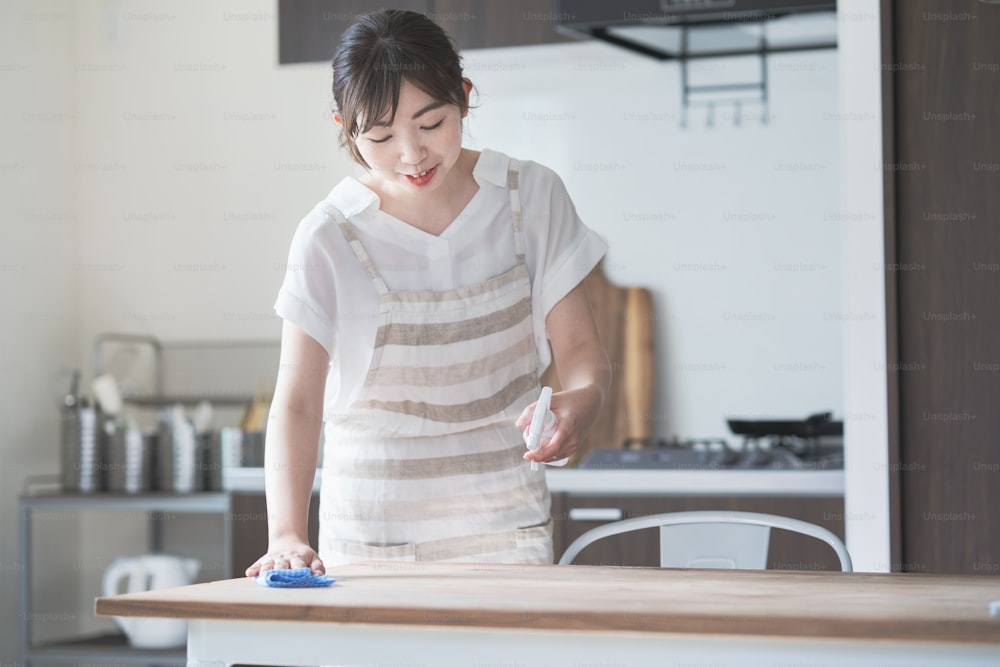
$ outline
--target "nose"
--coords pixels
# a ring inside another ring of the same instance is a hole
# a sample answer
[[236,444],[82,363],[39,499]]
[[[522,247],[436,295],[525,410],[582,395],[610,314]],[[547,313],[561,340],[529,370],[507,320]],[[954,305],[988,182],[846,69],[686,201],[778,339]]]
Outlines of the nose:
[[426,153],[422,138],[419,133],[406,133],[401,137],[400,146],[400,154],[399,159],[403,164],[413,166],[414,168],[420,165],[426,155]]

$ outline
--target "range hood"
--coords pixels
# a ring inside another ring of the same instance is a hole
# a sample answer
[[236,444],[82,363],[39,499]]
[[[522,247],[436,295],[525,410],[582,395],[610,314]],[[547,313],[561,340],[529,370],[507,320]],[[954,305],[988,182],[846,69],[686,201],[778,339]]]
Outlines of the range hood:
[[732,56],[836,48],[836,0],[626,0],[619,2],[604,0],[559,0],[556,18],[559,32],[580,38],[591,37],[661,60]]

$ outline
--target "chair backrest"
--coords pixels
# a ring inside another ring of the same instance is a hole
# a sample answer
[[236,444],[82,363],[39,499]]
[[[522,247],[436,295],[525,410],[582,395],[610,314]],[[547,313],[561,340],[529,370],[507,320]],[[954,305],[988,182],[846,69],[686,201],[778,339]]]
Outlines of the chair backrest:
[[586,532],[569,545],[559,561],[560,566],[570,564],[585,547],[598,540],[623,533],[656,527],[660,527],[660,567],[736,569],[766,569],[770,530],[776,528],[797,532],[826,542],[836,552],[843,572],[851,572],[853,567],[850,556],[844,544],[835,534],[820,526],[793,518],[760,513],[725,511],[692,511],[651,515],[618,521],[600,526]]

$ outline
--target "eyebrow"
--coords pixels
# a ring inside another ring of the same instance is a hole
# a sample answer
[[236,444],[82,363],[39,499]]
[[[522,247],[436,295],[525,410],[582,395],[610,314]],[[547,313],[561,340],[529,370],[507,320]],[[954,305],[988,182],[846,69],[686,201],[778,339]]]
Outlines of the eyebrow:
[[[415,120],[427,113],[441,107],[445,106],[450,103],[446,101],[435,101],[422,108],[412,115],[411,119]],[[373,124],[373,127],[389,127],[390,123],[387,121],[378,121]]]

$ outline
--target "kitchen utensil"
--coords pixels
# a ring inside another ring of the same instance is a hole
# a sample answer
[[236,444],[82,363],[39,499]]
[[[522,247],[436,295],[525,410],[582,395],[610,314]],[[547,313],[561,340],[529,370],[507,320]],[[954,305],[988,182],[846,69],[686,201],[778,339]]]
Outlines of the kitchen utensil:
[[253,432],[263,431],[265,427],[270,406],[270,397],[266,395],[263,391],[258,391],[254,396],[243,417],[239,425],[244,431]]
[[116,380],[111,374],[103,374],[93,379],[91,386],[95,399],[101,410],[104,414],[115,416],[120,414],[122,407],[122,399],[120,390]]
[[[121,583],[125,583],[125,594],[187,585],[192,584],[200,569],[200,563],[197,559],[180,557],[167,554],[148,554],[134,557],[118,557],[105,571],[103,577],[103,596],[119,595]],[[146,649],[169,648],[184,646],[187,639],[187,622],[182,619],[172,619],[129,617],[113,617],[133,647]]]
[[805,438],[824,436],[838,436],[843,435],[843,421],[832,421],[832,414],[828,412],[812,414],[804,420],[750,420],[728,419],[727,423],[731,431],[735,434],[750,437],[787,436]]

